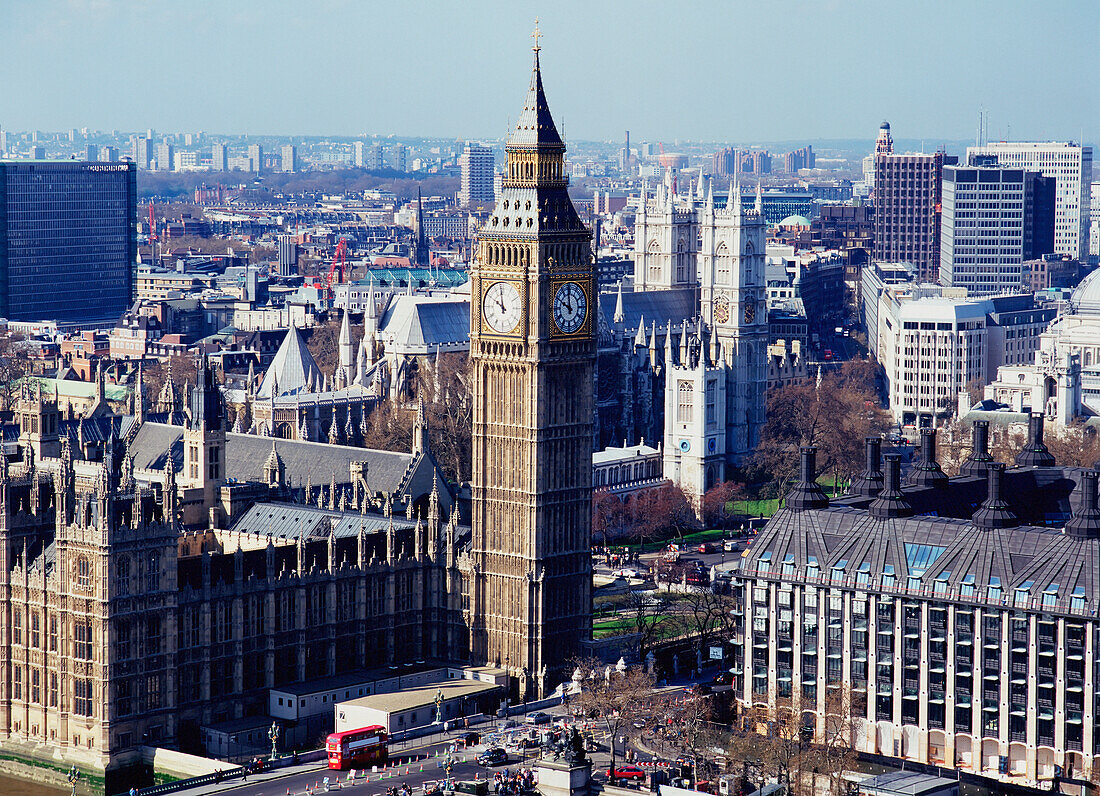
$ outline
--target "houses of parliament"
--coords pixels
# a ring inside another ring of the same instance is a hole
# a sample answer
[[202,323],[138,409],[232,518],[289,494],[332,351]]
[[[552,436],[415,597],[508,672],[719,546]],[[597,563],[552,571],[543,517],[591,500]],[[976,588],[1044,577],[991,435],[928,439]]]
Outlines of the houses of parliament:
[[83,418],[60,412],[56,397],[29,379],[12,401],[0,476],[0,754],[106,777],[140,761],[142,746],[203,753],[200,727],[266,713],[269,688],[342,673],[427,659],[506,667],[516,694],[532,698],[551,692],[564,680],[563,666],[590,635],[591,592],[590,515],[597,299],[589,237],[566,193],[565,150],[544,96],[536,42],[534,66],[525,106],[508,140],[505,187],[483,236],[474,272],[471,322],[474,411],[471,517],[464,517],[429,448],[424,412],[420,411],[410,451],[384,451],[243,434],[231,430],[216,373],[202,360],[190,395],[178,396],[170,378],[160,396],[144,396],[139,384],[129,412],[113,414],[101,395]]

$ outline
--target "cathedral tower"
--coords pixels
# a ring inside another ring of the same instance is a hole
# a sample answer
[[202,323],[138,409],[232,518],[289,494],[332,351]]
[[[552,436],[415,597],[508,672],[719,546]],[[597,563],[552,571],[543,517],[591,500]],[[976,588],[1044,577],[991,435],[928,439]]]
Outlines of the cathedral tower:
[[595,278],[589,231],[580,220],[567,193],[564,144],[548,109],[541,79],[537,30],[534,64],[527,100],[506,146],[507,166],[494,213],[479,233],[479,251],[472,271],[471,356],[474,377],[472,551],[475,570],[470,588],[472,605],[471,656],[474,662],[506,666],[517,679],[520,692],[535,698],[556,687],[562,668],[591,634],[591,455],[595,345]]
[[711,197],[702,211],[700,264],[700,316],[712,331],[717,355],[727,365],[726,422],[726,456],[728,464],[739,465],[755,449],[764,422],[768,334],[766,300],[765,255],[766,228],[759,195],[754,208],[743,207],[737,180],[731,183],[726,207],[717,209]]

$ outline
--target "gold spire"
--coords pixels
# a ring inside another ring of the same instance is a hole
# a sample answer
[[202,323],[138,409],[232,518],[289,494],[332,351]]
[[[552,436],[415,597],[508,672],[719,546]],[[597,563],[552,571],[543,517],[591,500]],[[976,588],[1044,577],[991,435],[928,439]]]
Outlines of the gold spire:
[[536,16],[535,23],[535,27],[531,35],[534,41],[533,51],[537,53],[540,51],[539,40],[542,36],[539,26],[539,18]]

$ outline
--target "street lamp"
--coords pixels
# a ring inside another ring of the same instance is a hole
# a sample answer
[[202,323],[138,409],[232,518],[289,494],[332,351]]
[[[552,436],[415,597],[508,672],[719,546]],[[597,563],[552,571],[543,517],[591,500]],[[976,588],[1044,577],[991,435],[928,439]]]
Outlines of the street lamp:
[[268,736],[272,743],[270,760],[274,761],[277,756],[277,742],[280,736],[280,727],[274,720],[268,732]]
[[71,796],[76,796],[76,791],[77,785],[80,775],[79,771],[76,768],[74,764],[70,769],[66,777],[71,787]]

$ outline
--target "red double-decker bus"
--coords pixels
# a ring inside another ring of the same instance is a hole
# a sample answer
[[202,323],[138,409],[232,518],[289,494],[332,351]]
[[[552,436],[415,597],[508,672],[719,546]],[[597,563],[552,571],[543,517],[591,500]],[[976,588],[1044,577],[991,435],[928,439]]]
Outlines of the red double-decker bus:
[[388,759],[387,742],[387,731],[379,724],[358,729],[334,733],[327,736],[326,745],[329,769],[341,770],[364,767],[384,762]]

